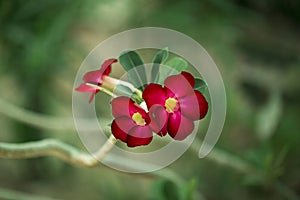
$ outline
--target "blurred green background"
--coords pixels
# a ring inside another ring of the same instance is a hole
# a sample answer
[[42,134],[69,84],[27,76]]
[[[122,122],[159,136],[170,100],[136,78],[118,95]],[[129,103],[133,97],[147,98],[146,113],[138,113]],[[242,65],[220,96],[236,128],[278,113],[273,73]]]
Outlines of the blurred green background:
[[[254,1],[248,0],[230,0],[174,1],[116,0],[88,1],[72,0],[10,0],[0,0],[0,87],[1,97],[0,112],[1,142],[22,142],[39,140],[45,138],[55,138],[85,150],[74,130],[45,129],[23,123],[9,117],[10,113],[7,102],[22,108],[49,116],[72,118],[71,98],[75,75],[82,61],[96,45],[113,34],[129,29],[138,27],[155,26],[173,29],[186,34],[202,44],[217,64],[223,77],[227,93],[228,107],[225,126],[217,147],[217,153],[205,159],[197,159],[197,151],[191,149],[168,168],[183,179],[186,183],[177,185],[162,175],[152,174],[135,175],[123,173],[104,167],[90,169],[71,166],[55,158],[43,158],[24,160],[0,159],[0,199],[38,199],[198,199],[202,196],[207,200],[299,199],[300,193],[300,133],[300,85],[298,81],[300,76],[300,1],[294,0],[281,1],[277,0]],[[242,170],[238,167],[241,161],[253,166],[259,173]],[[233,155],[234,161],[227,158]],[[20,194],[15,191],[28,194]]]

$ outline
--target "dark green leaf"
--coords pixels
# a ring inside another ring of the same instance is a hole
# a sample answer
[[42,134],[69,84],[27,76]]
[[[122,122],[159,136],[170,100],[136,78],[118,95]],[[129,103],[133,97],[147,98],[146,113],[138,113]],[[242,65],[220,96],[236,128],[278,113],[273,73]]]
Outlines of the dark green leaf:
[[202,93],[203,93],[207,90],[207,86],[205,81],[199,78],[195,78],[195,83],[194,90],[197,90],[201,92]]
[[143,61],[137,52],[133,51],[125,51],[127,52],[123,52],[119,57],[119,61],[120,63],[127,72],[127,76],[130,82],[136,87],[142,90],[144,89],[144,84],[148,83],[147,82],[145,67]]
[[154,57],[152,61],[153,64],[151,74],[151,82],[156,83],[158,82],[159,78],[159,68],[161,63],[165,62],[168,57],[169,53],[168,49],[167,47],[157,52]]

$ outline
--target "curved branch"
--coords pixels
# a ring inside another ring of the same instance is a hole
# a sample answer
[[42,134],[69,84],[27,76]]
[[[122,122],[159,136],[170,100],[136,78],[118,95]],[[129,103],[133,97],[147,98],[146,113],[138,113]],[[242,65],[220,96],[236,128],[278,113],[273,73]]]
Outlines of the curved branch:
[[[21,143],[6,143],[0,142],[0,158],[15,159],[20,159],[33,158],[45,156],[53,156],[58,158],[70,164],[75,166],[86,167],[94,167],[102,160],[109,150],[113,147],[116,140],[112,135],[101,148],[93,155],[83,152],[77,149],[72,146],[55,139],[47,139],[33,142]],[[183,179],[171,170],[166,168],[152,173],[156,175],[170,180],[179,185],[183,185],[185,182]],[[131,163],[134,162],[125,158],[120,158],[117,156],[112,155],[108,161],[111,163],[120,164],[132,169],[137,168],[134,166],[139,166],[143,164],[138,161],[133,161],[136,163]]]
[[97,165],[104,157],[109,151],[113,147],[116,140],[112,135],[96,154],[92,155],[78,150],[70,145],[69,145],[58,140],[52,139],[46,139],[38,141],[33,142],[21,143],[6,143],[0,142],[0,158],[23,159],[28,158],[32,158],[46,156],[53,156],[61,159],[70,164],[77,166],[88,167],[92,167]]
[[[101,148],[93,155],[83,152],[69,145],[58,140],[52,139],[47,139],[33,142],[23,143],[6,143],[0,142],[0,158],[20,159],[33,158],[45,156],[53,156],[58,158],[74,166],[85,167],[93,167],[100,166],[99,163],[113,146],[116,140],[112,135]],[[182,187],[185,185],[186,181],[173,171],[167,168],[165,168],[160,170],[152,172],[151,173],[156,176],[162,177],[167,179]],[[136,166],[140,166],[146,164],[138,161],[132,161],[126,158],[121,158],[112,154],[108,162],[116,164],[123,165],[129,168],[139,170]],[[202,194],[197,191],[198,198],[202,200],[205,199]]]
[[[115,145],[116,139],[111,135],[104,145],[93,155],[80,151],[70,145],[54,139],[46,139],[38,141],[33,142],[21,143],[4,143],[0,142],[0,158],[31,158],[45,156],[54,156],[59,158],[73,165],[78,166],[84,166],[89,167],[97,165],[111,149]],[[207,158],[217,163],[234,168],[234,169],[244,173],[250,173],[258,171],[252,165],[245,161],[239,158],[214,148]],[[198,144],[192,146],[192,150],[197,152],[198,148],[197,147],[201,143],[194,141]]]

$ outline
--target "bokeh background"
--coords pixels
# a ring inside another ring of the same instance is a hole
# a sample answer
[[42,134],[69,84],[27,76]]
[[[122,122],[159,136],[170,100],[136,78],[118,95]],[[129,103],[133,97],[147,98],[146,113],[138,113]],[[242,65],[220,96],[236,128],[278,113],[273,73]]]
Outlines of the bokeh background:
[[113,34],[133,28],[151,26],[170,28],[186,34],[202,44],[217,64],[223,77],[227,93],[228,107],[226,122],[223,132],[215,150],[210,156],[204,159],[197,159],[197,146],[189,150],[178,160],[167,168],[185,182],[180,184],[172,181],[166,171],[137,175],[122,173],[105,167],[95,168],[81,168],[67,164],[55,158],[42,158],[23,160],[0,159],[0,199],[168,199],[176,199],[241,200],[260,199],[264,200],[299,199],[300,193],[300,144],[300,86],[299,82],[300,72],[300,1],[294,0],[281,1],[277,0],[254,1],[248,0],[192,0],[184,1],[176,0],[154,1],[136,0],[89,0],[85,1],[75,0],[10,0],[0,0],[0,138],[0,142],[19,142],[34,141],[46,138],[55,138],[85,151],[74,129],[70,128],[58,128],[53,125],[47,128],[43,128],[23,122],[21,110],[27,113],[39,114],[52,122],[58,122],[57,117],[72,119],[72,94],[74,79],[82,61],[96,45]]

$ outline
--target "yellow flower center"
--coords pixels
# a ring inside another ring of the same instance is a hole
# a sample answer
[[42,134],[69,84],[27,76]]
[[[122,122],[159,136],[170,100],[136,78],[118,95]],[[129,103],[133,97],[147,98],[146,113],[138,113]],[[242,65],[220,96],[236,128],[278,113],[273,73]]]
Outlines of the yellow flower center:
[[173,113],[176,108],[177,108],[178,102],[175,98],[173,98],[169,97],[165,102],[166,111],[170,113]]
[[138,125],[140,126],[144,126],[146,124],[145,120],[139,112],[137,112],[133,114],[132,117],[133,121]]

